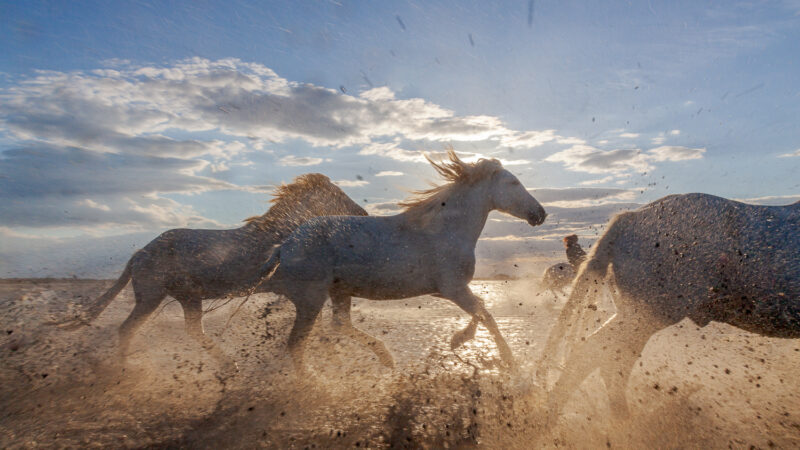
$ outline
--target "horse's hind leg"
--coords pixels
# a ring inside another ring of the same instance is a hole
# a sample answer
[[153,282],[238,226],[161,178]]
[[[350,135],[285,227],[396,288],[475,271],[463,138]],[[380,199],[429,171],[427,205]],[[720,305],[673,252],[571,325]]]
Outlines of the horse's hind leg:
[[305,369],[303,361],[305,343],[313,325],[327,298],[327,286],[316,286],[303,289],[292,289],[296,292],[287,293],[287,297],[294,303],[296,310],[296,315],[294,324],[288,339],[288,347],[296,370],[300,373],[304,373]]
[[641,357],[641,353],[650,338],[658,329],[645,326],[646,320],[636,317],[626,316],[625,322],[620,325],[620,329],[614,343],[606,350],[607,354],[613,355],[613,360],[604,358],[601,368],[601,374],[607,389],[610,409],[613,415],[619,418],[627,418],[629,414],[626,393],[627,385],[636,361]]
[[331,294],[333,313],[333,325],[335,330],[351,338],[370,349],[378,358],[383,365],[389,368],[394,368],[394,360],[391,354],[386,348],[383,342],[357,328],[352,325],[350,314],[351,304],[351,296]]
[[236,370],[236,365],[218,346],[213,340],[204,333],[202,322],[202,303],[200,300],[188,299],[180,299],[179,301],[183,309],[185,322],[185,330],[189,336],[201,345],[206,352],[216,360],[224,370]]
[[564,366],[563,372],[550,392],[548,404],[551,416],[555,417],[559,414],[561,405],[565,404],[569,397],[594,370],[599,368],[607,389],[611,412],[618,417],[627,417],[627,403],[625,391],[629,377],[634,365],[651,334],[648,330],[636,328],[642,326],[636,324],[637,320],[622,320],[617,316],[598,331],[581,342],[571,351]]
[[479,321],[473,316],[467,326],[463,329],[459,331],[452,337],[450,345],[452,350],[456,349],[475,337],[478,323]]
[[494,319],[485,307],[482,299],[471,292],[469,288],[465,286],[452,292],[442,292],[442,296],[452,301],[472,316],[472,320],[465,329],[458,333],[454,338],[474,337],[474,331],[473,327],[479,322],[483,323],[492,335],[502,359],[508,366],[513,366],[514,362],[512,353],[508,345],[502,335]]
[[158,287],[138,286],[134,279],[135,306],[127,318],[119,328],[119,356],[122,363],[126,360],[132,338],[138,329],[145,323],[147,319],[157,308],[165,296],[165,293]]

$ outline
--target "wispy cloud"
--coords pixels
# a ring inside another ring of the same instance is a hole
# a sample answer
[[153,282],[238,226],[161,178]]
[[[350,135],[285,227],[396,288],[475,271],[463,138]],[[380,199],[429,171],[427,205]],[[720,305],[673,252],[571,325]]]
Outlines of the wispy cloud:
[[779,155],[778,157],[783,158],[796,157],[800,157],[800,149],[798,149],[793,152],[791,152]]
[[614,180],[616,178],[613,176],[609,176],[598,179],[590,180],[583,181],[578,184],[582,185],[592,185],[608,183]]
[[284,157],[279,160],[280,164],[286,166],[311,166],[321,164],[324,160],[323,158],[309,157],[300,157],[292,155],[289,155]]
[[342,187],[360,187],[365,186],[369,184],[369,181],[363,180],[335,180],[334,183],[335,184]]
[[691,148],[679,146],[661,146],[645,152],[638,149],[627,149],[603,150],[587,145],[576,145],[553,154],[544,159],[548,162],[561,163],[569,170],[597,174],[620,174],[628,172],[642,172],[652,170],[655,162],[678,161],[701,159],[706,150],[702,148]]
[[397,176],[402,176],[404,172],[394,171],[381,171],[375,174],[376,177]]
[[545,206],[554,206],[562,208],[580,208],[600,205],[612,203],[629,202],[635,200],[637,195],[635,191],[626,189],[614,188],[602,188],[582,187],[580,188],[545,188],[529,189],[532,195]]

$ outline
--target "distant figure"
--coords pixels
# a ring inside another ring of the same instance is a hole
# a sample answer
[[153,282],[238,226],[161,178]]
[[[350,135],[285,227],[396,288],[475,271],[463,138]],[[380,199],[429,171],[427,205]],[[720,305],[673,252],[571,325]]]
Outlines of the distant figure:
[[564,245],[566,250],[567,258],[569,262],[561,262],[548,267],[545,271],[542,278],[542,286],[556,295],[559,293],[564,294],[564,288],[571,284],[581,263],[586,259],[586,253],[577,242],[577,235],[573,234],[563,238]]
[[570,285],[576,274],[575,270],[569,262],[561,262],[548,267],[543,274],[541,285],[546,289],[550,290],[556,297],[558,293],[565,294],[564,289],[565,288]]
[[578,239],[577,235],[573,234],[565,237],[563,240],[568,260],[573,269],[577,272],[581,264],[586,258],[586,253],[578,243]]

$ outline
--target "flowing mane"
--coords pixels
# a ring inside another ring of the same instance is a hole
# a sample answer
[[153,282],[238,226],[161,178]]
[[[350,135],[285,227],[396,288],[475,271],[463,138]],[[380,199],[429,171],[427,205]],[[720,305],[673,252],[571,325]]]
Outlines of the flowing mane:
[[399,203],[399,206],[404,207],[406,211],[418,211],[423,215],[429,206],[438,203],[440,199],[447,197],[454,187],[465,184],[469,185],[484,180],[503,167],[497,159],[480,159],[474,163],[466,163],[459,158],[453,149],[448,149],[447,154],[450,161],[434,162],[427,154],[425,157],[442,178],[450,183],[435,185],[428,189],[414,191],[412,197]]
[[261,215],[253,216],[243,219],[248,224],[252,224],[266,231],[270,230],[277,219],[287,215],[292,207],[296,206],[297,199],[310,190],[327,187],[331,184],[330,180],[327,176],[317,173],[310,173],[298,176],[289,184],[282,184],[276,188],[272,195],[273,197],[270,201],[273,205],[267,212]]

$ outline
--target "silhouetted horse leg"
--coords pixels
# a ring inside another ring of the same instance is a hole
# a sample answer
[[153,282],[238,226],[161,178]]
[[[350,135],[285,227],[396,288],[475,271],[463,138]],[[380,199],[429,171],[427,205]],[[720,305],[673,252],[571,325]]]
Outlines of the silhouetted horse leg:
[[331,298],[333,310],[333,325],[335,330],[351,338],[370,349],[378,358],[383,365],[389,368],[394,368],[394,361],[392,355],[386,348],[383,342],[372,336],[358,329],[352,325],[350,314],[351,304],[351,297],[344,295],[337,295],[333,294]]
[[616,341],[614,346],[608,347],[606,353],[614,359],[612,360],[603,357],[600,372],[606,386],[609,402],[609,409],[615,417],[621,419],[629,417],[629,413],[626,392],[628,382],[636,361],[641,357],[641,353],[649,339],[655,331],[648,328],[635,330],[623,331],[620,337],[622,339]]
[[328,297],[326,286],[317,286],[304,289],[298,289],[286,295],[294,303],[296,310],[296,315],[294,324],[288,339],[288,347],[296,371],[301,375],[306,372],[303,362],[304,350],[305,342],[315,321]]
[[159,288],[137,285],[135,278],[134,280],[135,306],[129,315],[119,328],[119,353],[120,361],[124,364],[127,356],[132,338],[138,329],[145,323],[147,319],[157,308],[165,296],[165,293]]
[[178,299],[183,309],[185,322],[185,330],[188,335],[202,346],[203,349],[218,362],[223,370],[229,371],[238,369],[234,361],[223,352],[213,340],[204,333],[202,322],[202,304],[200,300]]
[[640,353],[655,330],[642,326],[639,319],[627,317],[625,321],[618,315],[602,328],[582,342],[577,343],[570,353],[561,375],[550,392],[548,400],[549,417],[554,418],[558,416],[562,405],[567,402],[570,396],[593,371],[599,368],[607,389],[611,411],[618,417],[626,417],[628,412],[625,390],[635,362],[640,357]]
[[473,323],[479,322],[484,324],[492,335],[502,359],[507,365],[511,366],[515,365],[512,353],[501,333],[494,319],[486,309],[483,300],[479,297],[472,293],[468,287],[463,287],[450,292],[442,292],[442,297],[446,298],[452,301],[472,316],[472,320],[465,329],[458,333],[454,338],[474,337]]
[[451,350],[455,350],[461,346],[465,343],[474,338],[477,330],[478,320],[473,317],[465,328],[455,333],[451,340],[450,347],[451,345]]

